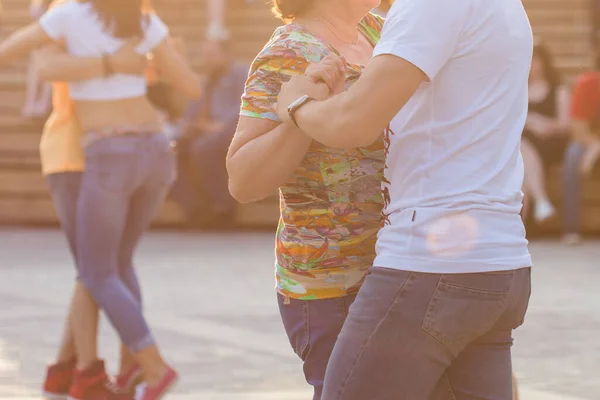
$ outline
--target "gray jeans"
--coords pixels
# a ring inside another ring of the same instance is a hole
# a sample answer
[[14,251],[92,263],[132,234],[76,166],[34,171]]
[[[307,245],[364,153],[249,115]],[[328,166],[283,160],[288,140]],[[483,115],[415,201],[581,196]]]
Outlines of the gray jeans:
[[426,274],[377,267],[372,269],[350,310],[329,362],[325,379],[323,400],[512,400],[512,376],[511,361],[512,331],[523,323],[530,296],[530,268],[501,272],[470,274]]

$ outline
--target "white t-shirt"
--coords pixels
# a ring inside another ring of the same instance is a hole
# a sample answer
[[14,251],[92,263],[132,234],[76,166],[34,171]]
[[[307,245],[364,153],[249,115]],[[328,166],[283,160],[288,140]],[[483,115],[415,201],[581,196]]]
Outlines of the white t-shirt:
[[421,69],[429,77],[392,121],[386,133],[388,145],[384,189],[385,202],[385,225],[379,233],[375,266],[430,273],[468,273],[517,269],[531,265],[523,223],[519,215],[522,205],[523,162],[520,153],[520,142],[528,105],[527,81],[531,62],[533,41],[530,23],[520,0],[397,0],[388,14],[380,42],[375,49],[374,56],[389,54],[403,58]]
[[[100,57],[104,54],[115,53],[122,46],[124,41],[109,35],[100,17],[95,11],[91,3],[82,3],[75,1],[71,1],[52,8],[40,18],[39,22],[43,30],[54,40],[63,42],[69,54],[79,57]],[[146,92],[146,78],[142,75],[114,74],[110,76],[69,83],[70,95],[74,100],[112,100],[144,96]],[[158,16],[151,14],[143,24],[144,36],[137,48],[137,52],[142,55],[150,52],[168,36],[168,29]]]

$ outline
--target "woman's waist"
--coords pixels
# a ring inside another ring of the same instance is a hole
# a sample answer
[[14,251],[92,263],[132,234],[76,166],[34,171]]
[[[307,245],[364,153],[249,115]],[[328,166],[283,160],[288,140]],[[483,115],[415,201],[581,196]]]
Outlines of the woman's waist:
[[162,124],[161,119],[158,113],[152,106],[145,96],[135,98],[105,101],[77,101],[75,102],[77,116],[83,132],[100,131],[110,130],[116,127],[146,127],[150,126],[153,131],[162,129]]
[[72,82],[68,82],[71,98],[75,100],[117,100],[145,96],[147,92],[146,79],[144,75],[133,75],[115,74],[107,77],[97,78],[82,81]]

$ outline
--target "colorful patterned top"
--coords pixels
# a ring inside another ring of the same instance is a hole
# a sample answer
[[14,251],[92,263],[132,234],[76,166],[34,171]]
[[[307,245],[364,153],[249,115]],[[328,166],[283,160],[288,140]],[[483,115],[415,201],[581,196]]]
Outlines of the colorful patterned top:
[[[381,184],[384,161],[384,147],[382,139],[366,148],[347,150],[331,149],[314,141],[289,183],[280,188],[280,202],[281,216],[276,239],[276,264],[277,290],[285,296],[305,300],[334,298],[356,293],[374,260],[376,235],[379,229],[382,206]],[[280,122],[274,108],[281,85],[293,75],[303,74],[310,62],[317,62],[336,50],[298,24],[293,23],[277,29],[253,63],[242,100],[241,116],[267,119]],[[359,25],[362,32],[374,46],[380,38],[383,19],[373,14],[368,14]],[[355,82],[362,72],[363,66],[349,65],[346,80],[346,87]]]

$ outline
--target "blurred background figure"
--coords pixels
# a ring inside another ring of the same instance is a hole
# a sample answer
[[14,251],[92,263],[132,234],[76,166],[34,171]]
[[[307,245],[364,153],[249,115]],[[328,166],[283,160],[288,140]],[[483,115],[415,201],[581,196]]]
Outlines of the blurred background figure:
[[[51,94],[52,90],[50,84],[41,80],[36,72],[33,60],[36,54],[32,54],[28,66],[26,80],[26,94],[25,103],[22,110],[23,117],[28,118],[42,118],[49,114],[51,105]],[[30,7],[30,15],[34,20],[38,20],[47,10],[52,0],[32,0]]]
[[523,190],[526,196],[533,204],[533,216],[536,223],[541,223],[555,214],[555,209],[549,199],[546,189],[546,172],[551,165],[562,163],[568,140],[569,116],[569,89],[561,83],[561,78],[555,67],[549,50],[542,43],[537,43],[534,47],[532,63],[529,81],[529,110],[523,135],[521,147],[525,170]]
[[248,73],[248,66],[235,61],[229,53],[229,41],[218,39],[208,39],[201,46],[204,82],[201,98],[190,103],[176,133],[179,138],[179,175],[170,195],[184,210],[192,227],[215,228],[226,228],[233,226],[235,215],[235,202],[229,193],[225,159],[229,145],[236,129],[241,102],[241,96]]
[[571,121],[572,139],[566,153],[563,171],[563,207],[564,243],[569,244],[578,244],[581,240],[581,224],[582,190],[583,178],[590,175],[594,169],[600,156],[600,52],[596,50],[596,66],[595,70],[583,73],[576,80],[573,93],[571,107]]

